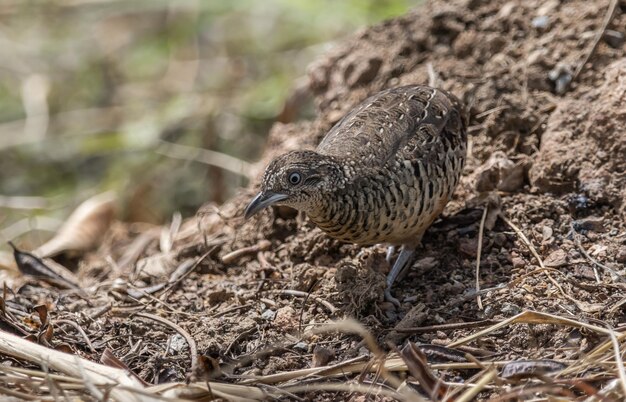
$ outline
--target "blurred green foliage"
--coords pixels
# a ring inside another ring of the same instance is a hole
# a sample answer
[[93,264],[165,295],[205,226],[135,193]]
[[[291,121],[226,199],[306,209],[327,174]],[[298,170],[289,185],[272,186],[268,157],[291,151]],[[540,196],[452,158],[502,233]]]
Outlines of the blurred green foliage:
[[[0,4],[0,229],[0,241],[39,228],[53,228],[54,221],[43,224],[32,217],[63,218],[79,201],[104,190],[115,190],[123,200],[125,219],[162,222],[178,210],[189,216],[206,200],[222,201],[246,181],[241,175],[195,161],[192,154],[174,158],[167,151],[169,142],[213,150],[252,162],[259,157],[267,131],[280,114],[285,101],[311,61],[337,40],[368,24],[406,12],[420,0],[270,0],[264,1],[164,0],[3,0]],[[314,113],[310,104],[301,109],[296,118],[310,118]],[[30,199],[6,198],[17,196],[37,197]]]

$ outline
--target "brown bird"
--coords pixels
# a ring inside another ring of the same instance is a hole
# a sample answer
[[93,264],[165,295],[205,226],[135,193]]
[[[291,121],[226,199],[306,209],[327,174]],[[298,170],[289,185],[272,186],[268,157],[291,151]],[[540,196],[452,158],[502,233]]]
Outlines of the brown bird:
[[459,181],[466,155],[467,135],[467,120],[463,107],[456,97],[444,91],[424,86],[413,85],[384,90],[367,99],[351,111],[328,132],[315,151],[306,150],[289,152],[273,160],[265,170],[260,192],[245,209],[245,219],[271,205],[285,205],[305,212],[311,221],[331,236],[342,241],[365,245],[380,243],[391,244],[386,257],[389,261],[395,246],[403,247],[387,278],[386,299],[398,305],[390,290],[396,278],[409,262],[425,231],[443,210]]

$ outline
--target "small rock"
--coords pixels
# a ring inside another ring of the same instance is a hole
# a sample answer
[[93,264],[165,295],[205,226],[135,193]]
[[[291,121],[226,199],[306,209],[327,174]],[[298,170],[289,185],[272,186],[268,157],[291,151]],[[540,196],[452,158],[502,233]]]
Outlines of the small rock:
[[532,24],[533,28],[544,30],[545,29],[549,26],[549,17],[546,15],[542,15],[537,17],[535,17],[531,22],[531,26]]
[[439,260],[437,258],[433,257],[426,257],[419,259],[413,266],[426,271],[430,270],[434,268],[439,264]]
[[572,195],[567,197],[568,207],[571,213],[583,212],[584,211],[592,206],[591,202],[587,196],[580,194]]
[[331,361],[335,358],[335,353],[333,350],[318,346],[316,346],[313,352],[312,367],[322,367],[327,365]]
[[576,265],[573,271],[573,275],[578,278],[580,278],[588,280],[595,280],[595,273],[592,267],[591,267],[587,265]]
[[624,44],[625,40],[625,35],[621,32],[613,30],[606,30],[603,37],[604,41],[610,46],[617,49],[621,48]]
[[230,291],[224,290],[217,290],[217,291],[209,293],[208,300],[209,305],[213,306],[214,305],[225,302],[233,298],[234,297],[234,293]]
[[354,280],[357,271],[356,267],[346,264],[339,267],[336,272],[335,276],[335,280],[339,283],[345,283]]
[[568,261],[567,257],[567,253],[562,249],[558,249],[551,253],[544,261],[545,266],[550,267],[560,267],[566,265]]
[[269,309],[267,309],[261,314],[261,318],[265,320],[269,320],[270,321],[274,319],[276,314],[275,312]]
[[577,220],[573,222],[573,228],[578,232],[591,231],[599,233],[604,233],[606,230],[604,226],[604,219],[601,217],[595,217],[591,216],[586,218]]
[[518,314],[521,313],[521,308],[518,306],[514,304],[504,302],[506,303],[503,303],[500,309],[500,312],[506,316],[513,316]]
[[306,352],[308,351],[308,344],[305,342],[298,342],[292,347],[295,349],[300,350]]
[[547,226],[543,226],[542,229],[542,237],[544,242],[546,242],[552,238],[553,234],[553,230],[551,227]]
[[525,266],[526,264],[525,260],[523,258],[519,257],[512,257],[511,261],[514,268],[521,268]]
[[494,233],[493,236],[494,245],[495,245],[498,247],[502,247],[506,244],[507,240],[507,238],[505,234],[503,233]]
[[561,94],[565,93],[572,79],[573,75],[572,69],[569,65],[562,63],[558,63],[548,74],[548,78],[554,83],[555,87],[555,91],[557,94]]
[[295,328],[298,324],[298,318],[296,310],[290,306],[286,306],[278,309],[276,312],[274,320],[274,325],[279,327],[286,328]]
[[621,247],[618,251],[616,257],[616,261],[619,263],[626,263],[626,247]]
[[470,257],[475,258],[477,255],[478,238],[460,238],[459,241],[459,251],[464,254]]
[[188,347],[187,343],[185,339],[182,335],[178,334],[176,334],[171,337],[170,346],[170,350],[174,352],[177,354],[181,352],[186,348]]

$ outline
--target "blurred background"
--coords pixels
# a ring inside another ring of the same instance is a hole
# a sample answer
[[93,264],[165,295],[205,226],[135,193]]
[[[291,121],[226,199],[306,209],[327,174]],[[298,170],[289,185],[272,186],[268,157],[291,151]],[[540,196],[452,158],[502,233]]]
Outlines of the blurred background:
[[168,221],[176,210],[189,217],[206,201],[222,202],[247,182],[246,163],[259,159],[267,132],[273,122],[313,118],[312,102],[303,91],[307,65],[336,41],[369,24],[405,13],[421,0],[234,0],[170,0],[1,0],[0,5],[0,247],[4,248],[7,240],[18,238],[36,243],[43,241],[82,200],[107,190],[115,190],[121,201],[122,220],[158,223]]

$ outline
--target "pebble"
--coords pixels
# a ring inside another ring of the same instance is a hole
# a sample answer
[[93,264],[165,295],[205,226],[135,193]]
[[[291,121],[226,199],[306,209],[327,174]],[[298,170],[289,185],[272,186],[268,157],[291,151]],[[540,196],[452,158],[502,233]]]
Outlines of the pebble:
[[513,316],[518,314],[522,311],[520,307],[514,304],[510,303],[503,303],[502,307],[500,308],[500,312],[506,316]]
[[604,226],[604,219],[601,217],[595,217],[591,216],[586,218],[573,221],[573,227],[577,232],[588,231],[593,231],[599,233],[604,233],[606,230]]
[[261,314],[261,318],[267,320],[271,321],[272,320],[275,318],[276,314],[273,310],[267,309]]
[[612,30],[606,30],[603,37],[604,40],[610,47],[618,49],[623,46],[625,41],[625,37],[624,33],[618,31]]
[[523,258],[519,257],[513,257],[512,259],[512,263],[514,268],[520,268],[525,266],[526,264],[525,260]]
[[331,349],[319,346],[316,346],[313,352],[312,367],[322,367],[327,365],[331,361],[335,358],[335,352]]
[[542,237],[544,242],[545,242],[551,239],[553,235],[553,230],[551,227],[547,226],[543,226],[542,229]]
[[616,257],[616,261],[619,263],[626,263],[626,247],[621,247],[618,251]]
[[187,343],[185,339],[182,335],[178,334],[176,334],[171,337],[171,341],[169,346],[171,351],[178,353],[182,352],[184,349],[188,347]]
[[561,249],[557,249],[548,255],[548,256],[544,261],[545,266],[550,267],[559,267],[567,265],[568,261],[568,257],[566,252]]
[[305,352],[308,351],[308,344],[305,342],[298,342],[292,347],[295,349],[301,350]]
[[549,17],[546,15],[543,15],[536,17],[532,20],[531,24],[534,28],[539,29],[546,29],[549,25]]

